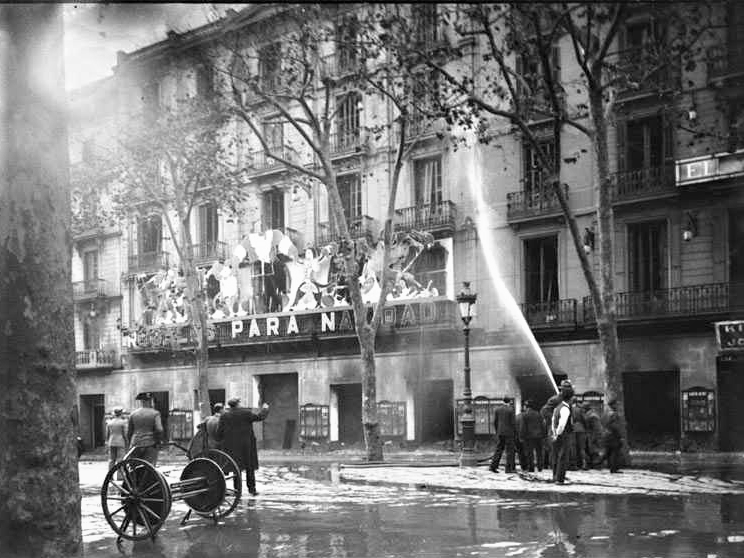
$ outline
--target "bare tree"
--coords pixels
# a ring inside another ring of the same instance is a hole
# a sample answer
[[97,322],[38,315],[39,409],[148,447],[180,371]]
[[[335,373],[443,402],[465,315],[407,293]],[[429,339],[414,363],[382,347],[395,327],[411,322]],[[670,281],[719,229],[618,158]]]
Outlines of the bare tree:
[[[426,246],[434,241],[431,235],[414,231],[405,235],[394,232],[395,201],[403,165],[421,130],[411,132],[411,122],[427,122],[434,108],[413,100],[414,80],[396,75],[386,63],[386,54],[379,39],[379,8],[368,6],[347,8],[308,4],[281,7],[255,27],[238,27],[221,42],[214,56],[216,72],[224,78],[223,91],[232,103],[232,111],[249,131],[249,140],[261,148],[261,156],[284,165],[292,175],[288,185],[300,185],[310,197],[320,189],[327,191],[331,224],[338,238],[338,252],[343,262],[342,276],[353,311],[356,335],[360,346],[362,385],[362,421],[368,461],[378,461],[384,458],[377,415],[375,341],[386,299],[395,278],[389,276],[391,264],[408,251],[410,245]],[[372,312],[363,299],[360,285],[361,263],[368,259],[372,248],[365,239],[355,239],[351,229],[358,224],[345,212],[338,185],[339,170],[333,156],[339,147],[364,150],[375,144],[394,153],[389,171],[389,189],[382,233],[379,239],[383,247],[382,276],[377,277],[381,288]],[[370,112],[365,122],[363,116],[370,106],[370,99],[376,99],[392,111],[392,121]],[[274,135],[277,129],[281,130],[279,143]]]
[[[155,118],[130,118],[128,124],[122,125],[110,149],[99,149],[96,158],[75,168],[73,180],[78,219],[84,226],[87,218],[101,218],[103,207],[89,204],[105,199],[111,211],[109,217],[125,223],[134,216],[146,217],[155,212],[156,218],[164,221],[179,261],[178,274],[172,269],[162,269],[159,282],[166,281],[170,290],[182,290],[186,297],[177,323],[189,324],[194,345],[200,412],[203,417],[210,413],[208,369],[208,303],[206,299],[205,274],[199,267],[191,226],[197,206],[208,204],[229,214],[242,212],[245,198],[245,183],[233,163],[234,143],[225,132],[226,116],[214,99],[196,97],[182,100],[170,108],[162,107]],[[215,252],[212,259],[217,260],[220,255]]]
[[[542,170],[540,182],[549,187],[540,194],[557,200],[565,217],[593,305],[602,353],[606,398],[618,400],[618,411],[624,416],[621,368],[618,359],[618,340],[614,288],[613,245],[614,223],[612,199],[617,183],[610,166],[609,128],[615,126],[619,101],[627,91],[649,91],[661,98],[667,112],[675,116],[674,102],[686,89],[679,77],[683,68],[689,71],[702,56],[703,42],[711,28],[711,10],[704,5],[645,4],[632,7],[626,3],[572,3],[538,4],[520,3],[516,4],[462,4],[439,8],[439,22],[453,33],[455,39],[432,50],[409,40],[416,24],[405,7],[391,6],[382,25],[388,30],[385,45],[401,70],[411,72],[426,66],[438,74],[442,93],[458,102],[442,102],[450,129],[457,125],[475,130],[483,143],[497,142],[502,135],[515,134],[534,150]],[[595,191],[598,257],[598,275],[584,250],[584,239],[567,199],[566,186],[560,180],[561,165],[576,163],[580,159],[593,160],[591,180]],[[561,133],[569,128],[587,138],[593,149],[567,154],[560,146]],[[620,39],[625,19],[632,14],[644,16],[646,24],[640,28],[640,43],[634,45],[626,34]],[[534,131],[536,122],[550,122],[555,152],[550,154]],[[570,48],[561,57],[579,68],[577,76],[566,77],[555,47],[567,38]],[[472,64],[451,64],[452,60],[466,60],[474,52]]]
[[0,25],[3,35],[0,53],[3,93],[0,99],[0,119],[3,131],[0,194],[0,266],[4,272],[0,293],[0,319],[4,325],[0,340],[0,459],[0,553],[4,556],[79,556],[82,550],[80,497],[75,436],[76,408],[72,294],[70,279],[71,245],[67,137],[64,103],[63,27],[60,6],[46,5],[0,7]]

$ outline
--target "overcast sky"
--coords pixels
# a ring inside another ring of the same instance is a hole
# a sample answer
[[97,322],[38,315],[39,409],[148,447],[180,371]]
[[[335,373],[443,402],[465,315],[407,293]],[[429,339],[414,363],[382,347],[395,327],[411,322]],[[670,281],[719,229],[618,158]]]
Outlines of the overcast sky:
[[197,27],[212,20],[216,13],[223,13],[228,8],[242,8],[241,4],[123,4],[83,3],[79,4],[65,4],[63,8],[65,27],[65,54],[67,89],[74,89],[88,83],[112,74],[111,68],[116,64],[116,50],[132,51],[164,39],[168,30],[183,31]]

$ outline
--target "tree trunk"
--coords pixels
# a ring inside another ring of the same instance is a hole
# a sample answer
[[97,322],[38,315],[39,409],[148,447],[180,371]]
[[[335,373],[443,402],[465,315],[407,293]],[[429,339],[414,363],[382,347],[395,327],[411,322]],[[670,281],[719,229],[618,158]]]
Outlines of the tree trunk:
[[205,295],[197,269],[194,262],[192,242],[188,219],[182,219],[180,224],[181,234],[181,252],[184,257],[183,267],[186,285],[186,296],[190,303],[192,312],[191,323],[195,345],[194,351],[195,361],[197,392],[197,403],[201,421],[212,414],[209,397],[209,368],[207,310],[205,302]]
[[1,138],[0,171],[0,267],[3,271],[0,296],[0,426],[0,556],[52,557],[81,555],[81,510],[76,445],[75,378],[72,291],[70,279],[71,254],[68,155],[62,51],[63,32],[60,6],[48,5],[6,6],[0,7],[0,72],[3,88],[0,104]]
[[376,387],[375,335],[368,326],[363,334],[359,336],[362,365],[362,417],[367,461],[383,461],[383,448],[380,435],[377,408]]
[[[619,360],[619,342],[617,329],[614,286],[614,270],[613,253],[614,219],[612,204],[612,187],[609,168],[609,153],[605,115],[605,108],[601,91],[589,91],[590,112],[595,131],[594,146],[596,162],[593,179],[597,201],[597,235],[600,263],[599,287],[601,302],[598,308],[595,300],[595,314],[600,345],[602,350],[604,370],[604,388],[606,401],[613,399],[617,402],[617,411],[621,418],[622,438],[627,441],[627,435],[624,417],[624,397],[622,385],[622,372]],[[631,463],[626,442],[624,449],[626,464]]]

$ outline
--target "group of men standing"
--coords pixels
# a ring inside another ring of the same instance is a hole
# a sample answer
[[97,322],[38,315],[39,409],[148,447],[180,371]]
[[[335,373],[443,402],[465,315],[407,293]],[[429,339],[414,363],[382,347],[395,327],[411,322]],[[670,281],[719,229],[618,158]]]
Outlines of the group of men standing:
[[[239,406],[240,398],[231,398],[228,402],[228,408],[225,412],[221,403],[214,404],[214,413],[199,426],[204,435],[205,449],[210,448],[220,449],[232,457],[241,471],[245,471],[247,488],[251,495],[257,495],[255,473],[258,468],[258,455],[253,423],[262,420],[268,415],[269,405],[264,403],[258,413]],[[114,409],[114,417],[107,422],[107,444],[109,448],[109,470],[122,459],[129,446],[129,456],[144,459],[156,467],[160,445],[164,440],[164,431],[160,412],[153,407],[153,395],[148,392],[138,394],[136,398],[142,405],[130,414],[127,420],[122,416],[123,410],[120,406]]]
[[540,471],[546,466],[552,467],[552,481],[561,484],[565,483],[566,469],[587,469],[600,466],[606,460],[611,473],[618,473],[623,442],[621,424],[614,399],[608,402],[608,408],[601,418],[588,402],[574,402],[574,390],[570,381],[564,380],[559,387],[559,393],[551,397],[539,410],[532,400],[526,400],[520,415],[515,414],[513,399],[505,396],[494,412],[494,427],[496,447],[490,463],[490,470],[496,474],[504,451],[506,455],[505,473],[516,472],[515,455],[519,456],[520,465],[523,471]]

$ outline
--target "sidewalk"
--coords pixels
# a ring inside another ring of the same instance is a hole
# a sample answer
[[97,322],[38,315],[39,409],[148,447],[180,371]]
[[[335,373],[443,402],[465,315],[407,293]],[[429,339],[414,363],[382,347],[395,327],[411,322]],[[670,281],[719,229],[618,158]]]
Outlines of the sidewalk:
[[[488,456],[480,454],[481,466],[459,468],[458,453],[437,448],[420,447],[412,450],[386,449],[384,463],[366,463],[363,450],[357,448],[325,452],[286,450],[259,450],[259,461],[263,466],[312,465],[326,466],[338,471],[337,478],[343,482],[399,486],[409,488],[436,490],[455,490],[468,493],[558,493],[592,495],[635,494],[657,495],[730,494],[744,495],[744,453],[708,453],[690,454],[655,452],[631,452],[634,468],[623,470],[621,474],[610,474],[607,469],[586,471],[568,471],[566,485],[557,485],[550,482],[551,472],[547,470],[537,473],[491,473],[485,463]],[[175,447],[160,452],[159,462],[164,466],[178,466],[187,462],[186,456]],[[83,454],[81,462],[107,461],[107,455],[102,451]],[[723,480],[715,477],[726,471],[737,471],[737,480]]]

